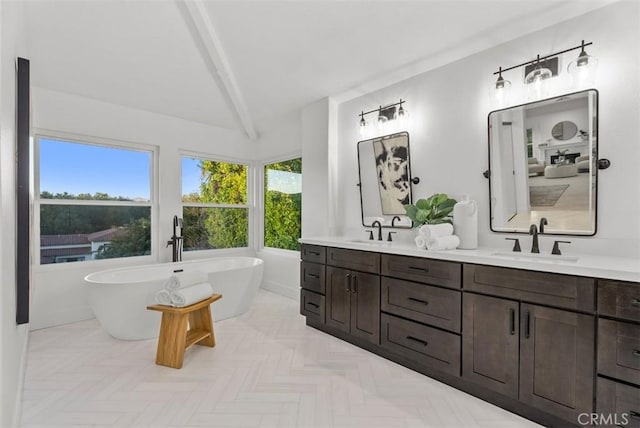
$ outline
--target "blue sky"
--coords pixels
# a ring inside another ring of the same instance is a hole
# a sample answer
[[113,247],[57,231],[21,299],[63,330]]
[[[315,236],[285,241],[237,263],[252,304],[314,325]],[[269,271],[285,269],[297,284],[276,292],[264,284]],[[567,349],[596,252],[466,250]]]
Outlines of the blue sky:
[[[82,193],[106,193],[112,196],[122,196],[128,198],[150,198],[150,176],[149,171],[152,157],[150,152],[122,149],[67,142],[60,140],[40,138],[39,142],[40,160],[40,191],[55,193],[67,192],[76,195]],[[269,189],[289,193],[301,193],[301,174],[272,170],[268,170]],[[182,157],[182,194],[199,192],[201,176],[198,159]]]
[[66,191],[71,194],[88,193],[94,194],[97,192],[106,193],[112,196],[121,196],[129,198],[139,198],[150,199],[150,174],[151,152],[136,151],[73,143],[50,139],[40,138],[39,142],[40,172],[40,191],[48,191],[52,193],[62,193]]

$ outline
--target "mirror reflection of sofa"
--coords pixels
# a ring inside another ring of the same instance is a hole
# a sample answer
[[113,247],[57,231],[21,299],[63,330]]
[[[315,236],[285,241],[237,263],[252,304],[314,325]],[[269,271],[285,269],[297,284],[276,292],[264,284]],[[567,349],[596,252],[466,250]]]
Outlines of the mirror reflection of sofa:
[[578,172],[589,172],[590,164],[590,158],[589,154],[584,156],[576,157],[575,162]]
[[537,158],[533,157],[532,158],[528,158],[528,172],[529,176],[537,175],[541,175],[544,174],[545,164],[545,162],[539,162]]

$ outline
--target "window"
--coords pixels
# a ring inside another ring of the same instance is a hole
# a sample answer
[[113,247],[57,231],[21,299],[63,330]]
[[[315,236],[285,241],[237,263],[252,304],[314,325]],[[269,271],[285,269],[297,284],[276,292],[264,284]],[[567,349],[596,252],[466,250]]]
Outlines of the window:
[[533,131],[531,128],[526,130],[526,143],[525,141],[527,152],[527,157],[532,159],[533,155]]
[[152,190],[151,173],[153,152],[149,150],[139,150],[38,136],[36,140],[39,155],[37,169],[39,176],[37,186],[36,208],[39,213],[40,245],[40,264],[64,263],[102,259],[148,255],[151,253],[151,200]]
[[301,236],[302,162],[301,158],[298,158],[265,165],[264,170],[264,246],[268,247],[300,251],[298,240]]
[[246,247],[248,246],[248,235],[249,213],[247,193],[247,165],[187,157],[182,157],[182,186],[184,251]]

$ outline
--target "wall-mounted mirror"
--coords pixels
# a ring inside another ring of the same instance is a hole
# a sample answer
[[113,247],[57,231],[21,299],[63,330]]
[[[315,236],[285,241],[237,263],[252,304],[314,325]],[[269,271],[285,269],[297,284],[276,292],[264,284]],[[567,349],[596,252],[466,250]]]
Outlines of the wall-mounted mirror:
[[[412,222],[405,214],[403,205],[412,203],[409,146],[409,136],[407,132],[395,134],[358,142],[357,146],[359,171],[362,220],[363,226],[371,226],[378,219],[384,228],[389,226],[412,228]],[[396,216],[401,219],[393,221]]]
[[542,218],[547,218],[544,233],[564,235],[595,235],[596,229],[598,109],[598,91],[588,90],[492,112],[488,116],[489,141],[490,205],[491,230],[497,232],[514,232],[527,233],[531,224],[539,225]]

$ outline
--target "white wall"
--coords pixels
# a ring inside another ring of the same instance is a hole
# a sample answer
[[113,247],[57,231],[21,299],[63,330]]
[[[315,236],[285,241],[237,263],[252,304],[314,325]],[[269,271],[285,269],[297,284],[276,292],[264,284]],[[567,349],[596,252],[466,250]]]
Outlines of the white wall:
[[[640,114],[640,102],[637,95],[640,91],[639,57],[640,5],[636,2],[619,2],[427,72],[385,88],[345,102],[339,106],[337,160],[337,180],[341,183],[339,195],[335,200],[340,228],[348,235],[362,236],[357,178],[356,142],[360,139],[358,128],[358,113],[402,99],[411,115],[410,136],[412,176],[420,177],[421,183],[414,186],[414,199],[426,197],[437,192],[445,192],[457,199],[468,192],[479,204],[480,245],[505,247],[503,234],[491,233],[489,227],[488,184],[481,174],[487,167],[487,115],[491,110],[489,88],[495,81],[494,71],[500,66],[510,66],[531,58],[577,45],[583,39],[595,43],[586,50],[600,59],[596,87],[600,92],[599,107],[599,156],[611,160],[612,167],[599,173],[598,234],[594,237],[571,237],[572,244],[566,251],[627,256],[640,255],[640,172],[637,164],[640,154],[638,118]],[[566,82],[567,72],[554,82],[550,96],[573,91]],[[516,88],[522,85],[522,68],[504,75]],[[578,50],[563,56],[564,67],[577,56]],[[515,105],[526,101],[517,90],[510,104]],[[544,251],[550,250],[552,241],[542,238],[541,246]],[[321,221],[322,213],[318,213],[315,218]]]
[[[33,88],[34,126],[37,130],[62,132],[157,147],[159,169],[160,173],[156,172],[159,192],[154,208],[158,219],[152,232],[152,257],[134,258],[54,265],[47,265],[34,268],[34,281],[31,330],[90,318],[94,316],[88,305],[83,277],[89,273],[108,268],[156,262],[166,262],[171,260],[171,249],[164,246],[171,233],[173,214],[181,216],[180,151],[184,150],[226,160],[251,161],[255,156],[257,143],[249,140],[241,133],[175,118],[40,88]],[[185,252],[184,259],[233,254],[254,255],[252,244],[251,248],[209,251]],[[251,208],[251,216],[255,209]]]
[[15,98],[16,76],[15,60],[19,56],[28,58],[25,43],[25,28],[23,5],[19,2],[0,2],[0,202],[1,206],[0,213],[0,270],[3,274],[0,295],[0,362],[1,366],[0,375],[0,427],[12,427],[18,425],[28,334],[28,325],[16,326],[16,243],[15,226],[16,196],[15,168],[16,134]]

